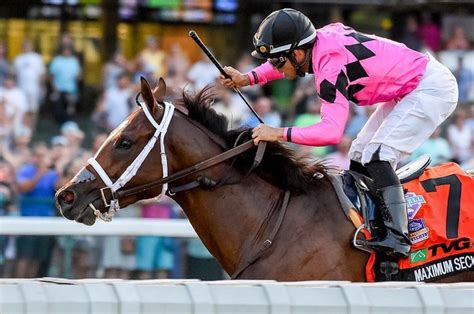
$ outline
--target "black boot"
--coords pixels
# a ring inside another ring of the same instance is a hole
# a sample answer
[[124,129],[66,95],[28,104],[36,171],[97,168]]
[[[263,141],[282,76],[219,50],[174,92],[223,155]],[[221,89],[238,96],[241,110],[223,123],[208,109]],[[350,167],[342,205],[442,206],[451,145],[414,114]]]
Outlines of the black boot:
[[382,198],[381,215],[387,232],[385,237],[383,239],[363,240],[357,240],[358,244],[365,246],[376,251],[382,252],[390,256],[397,257],[407,257],[410,251],[411,245],[408,234],[408,222],[406,208],[406,202],[404,196],[403,185],[392,185],[377,190],[377,194]]
[[364,175],[368,177],[371,177],[366,167],[365,167],[359,162],[351,159],[350,162],[349,170],[354,171],[360,174]]

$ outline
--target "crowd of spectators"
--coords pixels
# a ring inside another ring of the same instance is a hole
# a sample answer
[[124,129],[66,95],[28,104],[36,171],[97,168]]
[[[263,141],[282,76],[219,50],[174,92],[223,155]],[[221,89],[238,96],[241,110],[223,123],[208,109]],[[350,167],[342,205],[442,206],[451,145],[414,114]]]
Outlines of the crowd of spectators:
[[[181,46],[175,44],[165,51],[156,37],[148,36],[144,49],[133,58],[127,58],[119,51],[103,66],[102,92],[89,119],[94,124],[91,143],[84,143],[85,135],[78,122],[78,101],[82,71],[81,63],[70,36],[63,34],[57,52],[49,64],[45,64],[41,55],[36,52],[31,41],[24,41],[22,53],[11,60],[6,59],[6,46],[0,41],[0,216],[58,216],[53,199],[55,190],[74,176],[115,128],[135,109],[134,99],[139,87],[139,77],[143,76],[153,83],[160,77],[166,78],[169,98],[179,97],[183,88],[198,90],[209,84],[215,84],[219,73],[206,56],[192,64]],[[222,271],[198,239],[184,240],[154,237],[100,237],[0,236],[0,277],[23,277],[56,276],[74,278],[96,277],[141,279],[179,277],[210,279],[222,278]],[[455,113],[412,155],[412,159],[425,153],[431,154],[434,165],[454,160],[466,169],[474,167],[474,68],[465,63],[465,59],[474,60],[474,52],[463,28],[455,27],[450,38],[442,41],[440,27],[425,16],[421,22],[409,16],[402,41],[413,49],[430,52],[442,61],[447,60],[459,83],[460,103]],[[296,83],[287,81],[276,82],[264,87],[254,86],[243,90],[254,108],[267,124],[274,126],[292,125],[306,126],[320,121],[320,102],[315,90],[312,76],[299,79]],[[326,160],[328,164],[345,169],[349,164],[347,153],[351,143],[375,108],[351,105],[350,117],[342,143],[334,147],[295,147],[300,154]],[[258,122],[238,96],[230,90],[217,85],[213,89],[215,96],[214,109],[228,117],[231,128],[256,126]],[[121,211],[117,218],[124,217],[161,218],[165,219],[184,218],[183,212],[170,198],[158,202],[154,200],[140,202]],[[41,115],[49,115],[60,131],[47,142],[33,141]],[[246,52],[233,66],[245,73],[256,64]],[[49,104],[50,112],[40,111],[43,104]]]

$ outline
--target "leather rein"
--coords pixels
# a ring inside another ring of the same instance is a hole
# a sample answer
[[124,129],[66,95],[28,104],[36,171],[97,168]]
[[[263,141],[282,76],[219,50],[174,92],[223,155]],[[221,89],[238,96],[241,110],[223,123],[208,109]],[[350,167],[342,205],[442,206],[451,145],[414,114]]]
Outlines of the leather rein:
[[[100,190],[101,197],[106,207],[109,207],[109,212],[103,215],[91,204],[89,204],[97,217],[105,221],[110,221],[114,214],[119,208],[118,199],[139,193],[162,186],[163,187],[161,195],[165,193],[172,195],[176,193],[194,188],[201,185],[216,186],[215,182],[206,177],[200,177],[190,183],[177,187],[168,190],[168,184],[212,167],[237,156],[254,147],[254,142],[250,140],[229,150],[170,175],[167,174],[167,161],[164,144],[164,137],[166,133],[167,127],[172,118],[173,112],[175,110],[187,118],[187,115],[169,103],[164,103],[166,109],[172,110],[165,110],[166,120],[163,128],[163,123],[159,124],[151,115],[147,108],[138,101],[139,93],[136,98],[136,102],[143,110],[149,121],[157,130],[147,146],[150,146],[139,163],[136,159],[129,168],[133,166],[134,170],[125,172],[134,172],[123,178],[119,178],[114,184],[105,172],[105,171],[97,162],[94,158],[89,159],[89,162],[107,185]],[[160,138],[161,153],[164,175],[161,179],[132,187],[126,188],[125,185],[136,172],[153,147],[157,138]],[[258,146],[254,161],[247,175],[259,165],[263,157],[266,146],[266,142],[261,141]],[[196,125],[193,120],[187,119],[189,121]]]
[[[123,189],[116,192],[118,198],[132,195],[143,192],[150,189],[156,188],[163,185],[163,184],[170,183],[207,169],[239,155],[255,146],[252,139],[246,142],[222,153],[184,169],[155,181],[132,187]],[[261,145],[259,144],[252,168],[252,170],[258,166],[263,156],[265,148],[266,142],[261,142]]]
[[[172,195],[176,192],[185,191],[203,184],[202,177],[187,184],[167,190],[167,185],[171,183],[189,176],[212,167],[237,156],[254,147],[253,140],[250,140],[231,149],[172,174],[167,175],[167,169],[163,169],[164,175],[161,179],[129,188],[123,187],[134,174],[127,176],[123,181],[121,176],[114,184],[103,169],[93,157],[89,162],[99,174],[102,179],[106,184],[100,191],[104,204],[109,206],[109,212],[104,215],[91,204],[89,204],[97,217],[105,221],[111,221],[113,215],[116,210],[114,206],[119,208],[118,199],[139,193],[162,186],[163,188],[161,195],[167,193]],[[261,244],[257,251],[251,250],[250,256],[244,256],[238,261],[237,267],[230,278],[234,279],[238,278],[249,267],[262,257],[272,245],[284,219],[288,206],[290,198],[290,192],[285,190],[280,206],[277,207],[278,215],[275,223],[270,233]],[[143,161],[154,146],[156,138],[160,138],[161,153],[162,163],[167,165],[164,143],[164,138],[168,126],[171,121],[175,107],[169,103],[164,103],[166,121],[162,124],[158,124],[151,115],[146,106],[139,103],[137,94],[137,102],[143,110],[149,121],[157,130],[152,138],[146,146],[149,146],[144,155],[138,163],[136,159],[129,167],[135,168],[135,173],[140,167]],[[267,142],[261,141],[258,146],[256,154],[252,165],[246,175],[248,175],[259,165],[263,158]],[[262,226],[268,227],[269,221],[265,220]],[[114,186],[122,179],[123,185]],[[188,117],[184,112],[177,110],[181,115]],[[213,181],[204,176],[204,181]],[[238,136],[235,145],[239,140],[242,134]],[[105,191],[110,191],[108,196]],[[188,119],[191,122],[196,125],[193,121]]]

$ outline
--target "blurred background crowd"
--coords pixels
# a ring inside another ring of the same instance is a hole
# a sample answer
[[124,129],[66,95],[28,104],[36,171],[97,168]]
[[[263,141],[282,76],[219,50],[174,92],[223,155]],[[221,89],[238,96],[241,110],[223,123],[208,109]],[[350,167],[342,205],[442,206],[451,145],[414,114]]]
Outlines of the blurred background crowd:
[[[454,114],[406,162],[428,152],[433,158],[432,165],[454,160],[467,170],[474,167],[474,7],[468,3],[463,5],[420,0],[421,6],[408,5],[403,1],[387,1],[381,6],[367,6],[368,1],[345,1],[346,5],[328,5],[329,1],[315,1],[311,5],[304,1],[262,1],[251,8],[250,1],[58,1],[21,1],[24,11],[18,12],[8,0],[2,4],[0,28],[0,216],[58,216],[53,197],[56,189],[69,180],[81,168],[113,130],[132,112],[137,109],[135,102],[140,75],[155,83],[160,76],[166,79],[169,100],[180,97],[182,90],[199,90],[210,84],[215,84],[219,74],[215,67],[187,36],[189,29],[195,29],[216,53],[217,58],[245,73],[257,65],[250,55],[252,35],[261,19],[273,10],[285,7],[297,8],[310,16],[317,28],[331,22],[341,21],[361,31],[388,37],[404,43],[412,49],[433,54],[455,74],[459,85],[459,105]],[[99,277],[114,278],[197,278],[210,280],[223,278],[223,272],[199,240],[155,237],[124,237],[14,236],[0,235],[0,277],[29,277],[52,276],[71,278]],[[315,90],[313,75],[294,81],[283,80],[242,90],[264,122],[273,126],[306,126],[320,121],[320,102]],[[339,145],[315,148],[295,147],[299,153],[326,160],[328,164],[345,169],[349,164],[347,153],[351,143],[375,108],[351,106],[351,112],[344,139]],[[228,117],[231,127],[256,126],[258,122],[235,92],[217,85],[212,89],[215,96],[214,109]],[[170,198],[159,201],[151,200],[143,201],[120,211],[119,217],[185,219],[183,212]],[[94,15],[109,9],[118,10],[106,14],[105,26],[94,26]],[[115,41],[106,38],[111,26],[115,32]],[[162,14],[171,7],[182,15]],[[143,15],[148,23],[139,23]]]

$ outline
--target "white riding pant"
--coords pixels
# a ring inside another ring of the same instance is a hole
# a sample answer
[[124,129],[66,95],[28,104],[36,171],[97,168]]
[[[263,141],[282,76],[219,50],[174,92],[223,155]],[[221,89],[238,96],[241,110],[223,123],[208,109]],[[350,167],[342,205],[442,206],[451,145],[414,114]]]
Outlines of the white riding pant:
[[443,65],[428,53],[430,59],[425,72],[417,87],[399,101],[391,101],[379,104],[376,109],[351,145],[349,153],[350,158],[365,165],[370,162],[374,153],[379,149],[379,160],[388,161],[394,169],[400,160],[408,156],[425,141],[429,138],[438,126],[455,110],[458,99],[458,87],[454,75]]

